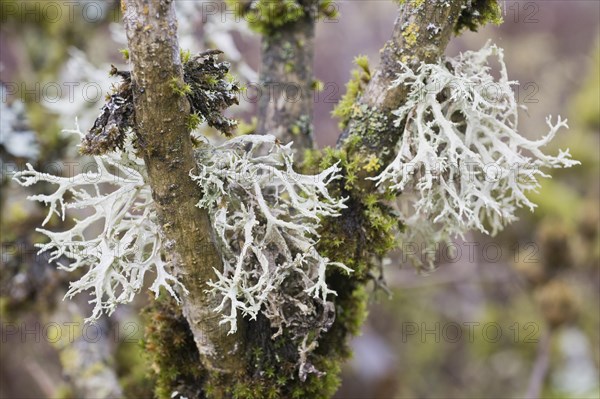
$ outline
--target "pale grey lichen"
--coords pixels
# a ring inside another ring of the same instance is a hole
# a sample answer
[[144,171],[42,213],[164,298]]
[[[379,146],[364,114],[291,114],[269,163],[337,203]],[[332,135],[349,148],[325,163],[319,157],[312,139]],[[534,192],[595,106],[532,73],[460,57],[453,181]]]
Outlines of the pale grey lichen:
[[[400,213],[407,226],[403,240],[413,242],[423,241],[435,243],[472,230],[495,234],[507,224],[517,219],[515,211],[524,206],[532,210],[537,206],[527,198],[527,193],[539,187],[538,178],[550,177],[540,169],[570,167],[579,163],[570,158],[569,151],[561,151],[555,156],[546,155],[540,149],[550,142],[561,127],[568,126],[559,116],[555,124],[548,116],[549,133],[538,140],[530,140],[517,132],[519,107],[512,86],[518,83],[509,80],[501,49],[488,43],[480,51],[469,51],[436,64],[422,64],[415,72],[406,65],[393,84],[405,86],[409,92],[405,104],[394,112],[397,117],[396,126],[403,128],[402,137],[397,146],[397,156],[375,179],[379,186],[403,192],[398,201]],[[496,56],[500,67],[500,78],[495,80],[488,59]],[[427,257],[426,264],[433,260]]]
[[[161,257],[162,238],[156,221],[157,217],[150,188],[148,184],[143,161],[135,155],[130,140],[126,141],[124,149],[94,157],[93,168],[85,167],[83,172],[71,177],[62,177],[36,171],[31,165],[27,163],[27,169],[16,173],[13,179],[25,188],[41,181],[59,186],[52,194],[40,194],[29,196],[29,200],[38,201],[50,207],[42,226],[46,225],[54,214],[64,220],[66,215],[86,215],[80,220],[73,218],[74,226],[64,231],[55,232],[40,228],[36,230],[50,238],[47,244],[38,244],[41,252],[50,251],[50,261],[57,261],[60,269],[72,272],[82,270],[86,271],[79,280],[72,282],[66,296],[70,298],[85,291],[91,291],[94,307],[89,320],[97,319],[103,313],[111,314],[119,303],[129,303],[142,287],[147,272],[156,273],[151,289],[157,297],[162,286],[178,300],[174,287],[179,286],[184,293],[186,289],[168,271],[166,262]],[[78,128],[70,132],[84,136]]]
[[214,294],[221,296],[222,302],[216,310],[223,313],[223,323],[229,323],[231,333],[236,331],[238,313],[254,319],[261,311],[281,334],[283,327],[300,318],[312,316],[332,309],[327,301],[330,294],[336,295],[327,285],[325,280],[327,268],[333,266],[352,272],[347,267],[321,256],[314,247],[318,238],[317,231],[322,217],[336,217],[344,207],[343,200],[330,197],[327,186],[333,180],[339,178],[339,168],[335,165],[316,175],[304,175],[294,172],[291,144],[282,145],[271,135],[246,135],[228,141],[216,148],[207,144],[197,153],[199,173],[190,175],[203,189],[203,199],[197,204],[209,211],[220,243],[224,266],[222,271],[214,269],[218,279],[209,283]]

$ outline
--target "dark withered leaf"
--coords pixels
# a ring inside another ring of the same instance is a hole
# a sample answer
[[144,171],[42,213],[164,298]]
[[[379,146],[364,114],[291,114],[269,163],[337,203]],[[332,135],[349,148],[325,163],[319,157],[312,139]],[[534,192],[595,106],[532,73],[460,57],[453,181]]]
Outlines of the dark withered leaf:
[[126,134],[129,129],[134,127],[134,116],[133,95],[130,72],[124,71],[119,71],[112,65],[111,72],[112,76],[116,75],[121,77],[122,81],[115,89],[113,94],[109,97],[108,101],[103,107],[99,116],[95,121],[93,126],[83,139],[80,148],[80,153],[88,155],[100,155],[112,151],[123,148]]

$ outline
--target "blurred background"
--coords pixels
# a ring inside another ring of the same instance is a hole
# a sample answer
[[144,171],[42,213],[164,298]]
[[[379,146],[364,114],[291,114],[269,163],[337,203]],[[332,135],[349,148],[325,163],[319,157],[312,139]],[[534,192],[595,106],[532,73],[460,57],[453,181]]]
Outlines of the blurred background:
[[[363,334],[353,341],[354,357],[345,367],[339,398],[521,398],[538,384],[544,398],[598,398],[600,394],[600,208],[600,1],[559,0],[555,1],[502,1],[505,23],[453,38],[446,54],[478,49],[489,39],[504,49],[510,78],[521,82],[515,88],[518,101],[529,109],[520,118],[520,132],[533,139],[547,133],[546,115],[568,117],[570,130],[561,132],[548,152],[567,147],[582,166],[554,172],[534,197],[539,206],[534,213],[521,209],[519,221],[494,238],[471,234],[453,245],[437,248],[439,269],[428,275],[417,274],[400,250],[384,261],[388,291],[374,290]],[[2,329],[0,356],[0,398],[71,397],[83,371],[98,379],[98,389],[105,389],[108,381],[122,387],[125,397],[149,397],[142,348],[144,294],[130,306],[123,306],[93,330],[82,328],[82,319],[89,314],[85,297],[63,303],[62,298],[72,277],[50,265],[45,255],[38,256],[33,245],[44,237],[35,231],[47,213],[25,197],[43,191],[46,187],[20,188],[10,182],[11,173],[31,163],[45,171],[68,176],[84,164],[76,150],[77,138],[60,131],[73,128],[77,120],[83,131],[90,128],[113,82],[108,76],[110,64],[125,67],[119,49],[126,47],[118,2],[3,1],[0,34],[0,69],[1,95],[0,155],[2,164],[1,211],[0,321]],[[341,17],[317,24],[314,76],[324,83],[322,92],[315,93],[315,134],[319,146],[334,145],[340,130],[329,113],[345,91],[355,55],[365,54],[376,67],[379,50],[391,33],[398,6],[390,0],[335,1]],[[224,9],[220,2],[177,1],[181,47],[196,51],[217,47],[225,51],[236,77],[249,87],[233,113],[250,124],[257,100],[251,84],[256,81],[260,58],[260,39],[231,14],[217,12]],[[76,352],[71,342],[92,344]],[[62,222],[54,218],[48,228],[58,228]]]

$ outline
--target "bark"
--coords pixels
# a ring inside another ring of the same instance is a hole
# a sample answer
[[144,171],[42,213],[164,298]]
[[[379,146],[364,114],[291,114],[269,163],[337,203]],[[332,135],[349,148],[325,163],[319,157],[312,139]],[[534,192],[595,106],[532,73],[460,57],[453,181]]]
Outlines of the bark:
[[189,177],[189,173],[196,168],[188,124],[190,106],[186,97],[175,93],[172,87],[173,78],[183,86],[183,74],[177,38],[177,24],[172,0],[128,0],[123,3],[125,7],[125,23],[132,67],[137,143],[143,155],[164,236],[167,240],[165,246],[167,254],[182,282],[189,291],[189,295],[183,296],[183,313],[188,321],[204,366],[209,370],[218,374],[234,372],[240,365],[238,358],[242,342],[237,335],[227,335],[227,329],[219,325],[220,315],[212,311],[218,304],[218,299],[206,293],[207,281],[215,277],[213,268],[220,270],[222,266],[207,212],[195,206],[202,194],[199,188]]
[[[261,134],[272,134],[279,138],[284,144],[293,141],[295,149],[302,149],[313,148],[313,97],[312,93],[315,17],[316,11],[313,10],[297,21],[285,25],[272,34],[265,34],[262,38],[262,61],[260,69],[260,85],[262,92],[259,100],[258,111],[258,122],[257,131]],[[309,2],[314,8],[317,4],[311,0]]]

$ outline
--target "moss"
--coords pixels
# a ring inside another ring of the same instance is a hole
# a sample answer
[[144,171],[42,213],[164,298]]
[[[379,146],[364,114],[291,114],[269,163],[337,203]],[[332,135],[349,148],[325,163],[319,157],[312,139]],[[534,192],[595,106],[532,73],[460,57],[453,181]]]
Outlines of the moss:
[[199,126],[202,121],[202,118],[196,113],[191,113],[188,118],[188,129],[190,132],[194,130]]
[[278,30],[286,26],[306,18],[311,18],[314,13],[314,5],[317,9],[317,18],[328,18],[332,19],[337,17],[337,10],[332,0],[258,0],[251,2],[244,0],[227,0],[227,5],[233,10],[236,15],[245,19],[250,27],[257,32],[267,36],[272,36],[276,35]]
[[454,28],[455,33],[459,34],[466,29],[473,31],[477,31],[479,27],[484,26],[489,23],[500,25],[503,21],[501,8],[498,0],[473,0],[469,3],[471,7],[465,7],[459,17]]
[[352,71],[352,75],[350,80],[346,85],[346,92],[336,106],[332,112],[332,115],[340,119],[339,126],[343,131],[348,125],[349,121],[356,110],[358,97],[360,96],[371,79],[371,71],[369,65],[368,57],[360,55],[355,58],[354,63],[359,67]]
[[170,85],[172,90],[175,95],[182,97],[188,95],[192,93],[192,89],[190,85],[185,83],[181,79],[177,77],[173,77],[170,81]]
[[391,193],[384,193],[363,188],[359,182],[363,181],[365,169],[370,169],[380,162],[377,157],[365,157],[362,151],[365,140],[356,134],[346,140],[343,150],[327,148],[322,151],[312,150],[306,152],[304,169],[310,174],[336,164],[341,168],[342,179],[337,180],[330,190],[333,196],[348,197],[345,208],[339,218],[327,219],[322,222],[321,235],[318,248],[326,257],[345,264],[354,270],[352,278],[363,282],[373,269],[372,258],[382,256],[396,246],[395,231],[398,227],[398,217],[386,203],[391,197]]
[[294,64],[290,62],[286,62],[284,66],[284,72],[288,74],[293,72],[294,70]]
[[376,155],[372,154],[371,156],[367,158],[366,162],[363,168],[366,172],[372,172],[377,171],[379,170],[381,166],[379,158]]
[[316,92],[321,92],[324,88],[324,84],[321,80],[315,79],[311,82],[311,89]]
[[190,50],[184,49],[180,49],[180,57],[182,64],[186,64],[186,63],[190,62],[192,55]]
[[171,398],[171,393],[177,391],[183,396],[191,398],[201,398],[205,396],[201,388],[205,382],[206,373],[201,367],[199,356],[194,339],[187,322],[181,311],[181,309],[170,296],[161,295],[157,300],[153,300],[149,306],[142,313],[147,320],[142,347],[148,358],[152,372],[151,378],[155,381],[155,394],[159,399],[166,398]]

